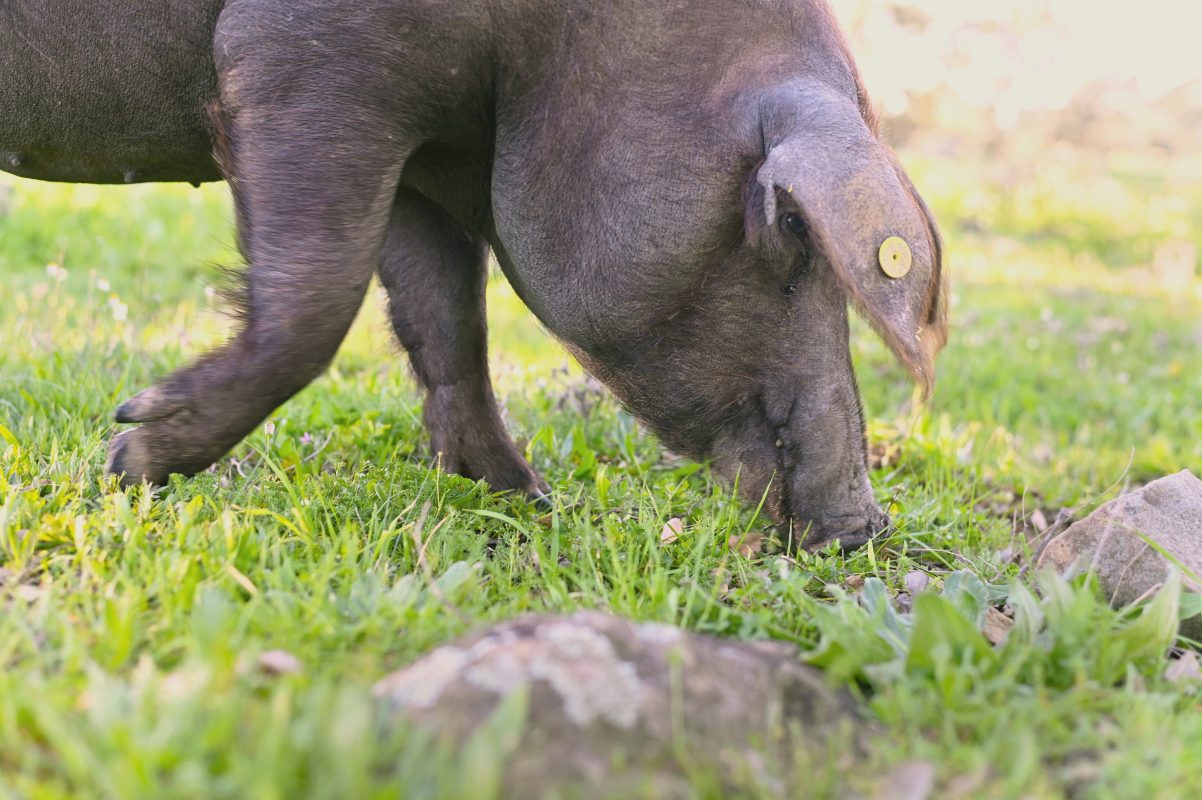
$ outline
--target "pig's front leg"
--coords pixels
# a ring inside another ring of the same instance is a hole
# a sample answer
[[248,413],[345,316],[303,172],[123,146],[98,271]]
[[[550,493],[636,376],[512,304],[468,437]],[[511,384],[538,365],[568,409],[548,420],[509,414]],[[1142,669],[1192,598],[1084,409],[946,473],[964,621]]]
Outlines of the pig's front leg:
[[261,82],[248,80],[238,87],[242,105],[223,117],[227,144],[224,156],[235,196],[240,240],[249,264],[245,326],[229,343],[128,401],[117,411],[117,421],[142,424],[117,436],[110,444],[109,470],[127,483],[164,483],[171,473],[194,474],[220,458],[276,408],[322,372],[335,353],[358,310],[378,259],[404,158],[400,132],[370,107],[346,107],[356,101],[350,92],[321,94],[330,81],[313,81],[314,88],[285,93],[266,71]]
[[378,273],[389,297],[390,314],[395,333],[410,357],[415,375],[426,392],[424,418],[433,451],[444,469],[475,479],[484,479],[495,491],[516,490],[538,498],[546,493],[547,487],[518,451],[507,433],[489,380],[485,307],[488,248],[441,209],[413,191],[401,191],[394,206]]

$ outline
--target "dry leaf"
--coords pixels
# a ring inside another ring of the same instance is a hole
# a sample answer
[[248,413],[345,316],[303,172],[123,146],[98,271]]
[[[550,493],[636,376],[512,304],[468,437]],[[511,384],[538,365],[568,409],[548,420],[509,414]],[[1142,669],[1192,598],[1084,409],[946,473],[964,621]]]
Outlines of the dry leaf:
[[1000,645],[1004,643],[1010,630],[1014,624],[1013,620],[995,608],[989,607],[986,612],[983,632],[992,645]]
[[726,572],[724,567],[719,566],[713,569],[710,574],[717,581],[722,581],[719,590],[719,597],[724,598],[730,593],[730,586],[729,581],[725,580],[726,576]]
[[1196,653],[1191,651],[1173,661],[1165,671],[1165,679],[1172,683],[1202,683],[1202,666]]
[[728,547],[732,550],[737,552],[744,557],[749,559],[762,552],[764,538],[762,534],[756,533],[748,533],[741,535],[736,534],[730,537],[728,541]]
[[259,656],[258,665],[263,672],[272,675],[282,675],[298,673],[301,669],[301,663],[294,655],[282,650],[271,650],[263,653]]
[[671,518],[663,527],[661,534],[661,544],[671,544],[677,541],[684,531],[684,524],[680,518]]
[[855,591],[862,589],[865,584],[865,580],[863,576],[856,574],[854,574],[847,577],[844,582],[847,587],[852,590]]

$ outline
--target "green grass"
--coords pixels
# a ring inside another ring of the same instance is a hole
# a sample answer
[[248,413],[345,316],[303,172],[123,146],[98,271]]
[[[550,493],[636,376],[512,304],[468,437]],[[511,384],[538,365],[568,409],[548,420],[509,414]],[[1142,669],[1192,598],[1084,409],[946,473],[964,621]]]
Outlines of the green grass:
[[[1202,709],[1198,689],[1163,680],[1177,594],[1125,615],[1108,610],[1088,583],[1046,582],[1038,598],[1019,586],[1024,519],[1068,507],[1081,514],[1121,489],[1187,467],[1202,473],[1202,281],[1151,265],[1160,246],[1202,233],[1202,180],[1142,167],[1000,177],[959,165],[916,162],[913,172],[947,227],[953,283],[953,339],[941,359],[938,394],[926,410],[910,411],[911,387],[880,344],[861,328],[854,342],[874,450],[889,455],[872,479],[899,524],[892,539],[856,554],[785,557],[773,543],[750,559],[730,551],[730,535],[766,528],[703,468],[667,454],[549,341],[501,281],[490,292],[495,374],[513,433],[556,490],[552,514],[489,494],[485,487],[428,469],[417,394],[373,296],[331,370],[211,472],[153,494],[116,491],[101,469],[116,403],[220,340],[229,326],[207,286],[233,257],[224,189],[63,187],[21,182],[0,183],[0,758],[0,797],[463,797],[478,775],[453,766],[415,731],[386,724],[370,702],[371,683],[402,664],[477,626],[526,612],[595,608],[729,637],[785,639],[862,697],[879,724],[859,767],[827,762],[829,793],[872,792],[897,764],[915,759],[935,763],[942,797],[1176,797],[1202,793]],[[979,633],[986,605],[1006,603],[1019,623],[1004,647],[992,648]],[[915,570],[933,575],[932,591],[901,616],[886,602]],[[275,678],[258,669],[258,655],[275,648],[295,654],[302,670]],[[678,542],[662,545],[661,528],[673,516],[687,524]]]

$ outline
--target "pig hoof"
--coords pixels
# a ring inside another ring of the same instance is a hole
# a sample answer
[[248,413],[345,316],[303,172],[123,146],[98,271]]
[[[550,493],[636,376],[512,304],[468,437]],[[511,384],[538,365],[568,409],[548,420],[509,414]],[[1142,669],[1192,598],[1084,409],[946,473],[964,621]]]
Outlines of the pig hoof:
[[115,418],[118,423],[142,423],[162,420],[182,410],[182,404],[168,399],[157,385],[138,394],[120,406],[116,411]]
[[224,450],[216,450],[207,442],[197,442],[183,430],[169,422],[154,422],[121,432],[110,441],[106,468],[109,473],[118,476],[120,485],[125,488],[145,483],[155,486],[165,485],[171,473],[190,476],[205,469],[217,459]]
[[550,488],[534,470],[516,451],[507,454],[508,447],[498,446],[494,452],[481,448],[468,453],[457,451],[447,452],[439,450],[435,457],[434,466],[444,471],[461,475],[473,480],[483,479],[494,493],[510,493],[523,496],[542,508],[550,506]]
[[153,485],[162,483],[167,477],[155,475],[147,466],[149,461],[147,451],[138,436],[140,428],[134,428],[120,433],[113,437],[109,444],[106,472],[118,476],[120,487],[125,488],[147,482]]
[[529,480],[516,484],[495,482],[485,479],[491,489],[495,492],[523,498],[532,504],[539,511],[548,512],[553,510],[555,506],[552,494],[548,486],[537,476]]

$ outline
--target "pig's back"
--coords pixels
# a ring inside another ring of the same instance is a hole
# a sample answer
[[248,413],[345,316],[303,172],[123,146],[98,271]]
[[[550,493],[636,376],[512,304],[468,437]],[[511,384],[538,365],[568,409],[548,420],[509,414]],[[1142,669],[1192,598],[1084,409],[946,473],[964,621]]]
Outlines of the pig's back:
[[47,180],[105,183],[180,180],[199,182],[219,178],[211,157],[212,140],[206,107],[215,95],[216,80],[211,50],[215,24],[225,0],[0,0],[0,168],[19,175]]

